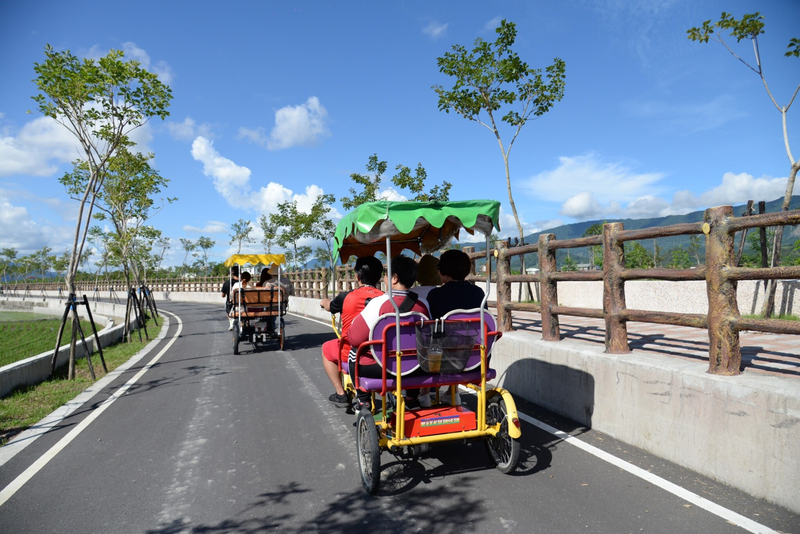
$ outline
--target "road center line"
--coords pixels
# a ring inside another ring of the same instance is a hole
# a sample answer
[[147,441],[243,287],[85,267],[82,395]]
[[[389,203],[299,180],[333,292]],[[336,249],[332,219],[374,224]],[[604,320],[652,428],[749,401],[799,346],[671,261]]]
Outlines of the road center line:
[[4,504],[21,488],[97,418],[115,401],[120,397],[150,369],[156,364],[159,360],[171,347],[181,334],[182,328],[182,321],[178,316],[169,312],[161,312],[172,316],[177,322],[177,330],[173,337],[157,355],[133,377],[108,398],[96,409],[84,419],[80,423],[39,458],[0,492],[0,507]]
[[[707,499],[611,454],[587,443],[546,423],[520,412],[519,417],[526,422],[539,428],[588,453],[685,500],[690,503],[734,524],[750,532],[762,534],[778,534],[775,530],[754,521],[733,511],[716,504]],[[295,315],[320,324],[331,325],[320,320],[300,315]],[[475,393],[468,388],[461,387],[462,392]]]

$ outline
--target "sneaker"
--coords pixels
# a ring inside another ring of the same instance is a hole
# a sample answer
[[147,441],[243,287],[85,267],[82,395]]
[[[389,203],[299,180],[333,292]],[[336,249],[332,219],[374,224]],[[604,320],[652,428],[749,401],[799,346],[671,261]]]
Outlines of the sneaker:
[[339,408],[345,408],[349,405],[349,401],[347,393],[340,395],[335,392],[330,395],[328,400],[333,403]]
[[430,394],[421,394],[418,398],[419,404],[421,408],[429,408],[432,406]]
[[231,324],[228,329],[228,331],[232,331],[233,329],[233,325]]
[[[450,404],[450,391],[448,387],[448,390],[443,393],[440,397],[441,401],[446,404]],[[453,403],[457,406],[461,405],[461,399],[460,395],[458,391],[456,391],[455,398],[455,403]]]

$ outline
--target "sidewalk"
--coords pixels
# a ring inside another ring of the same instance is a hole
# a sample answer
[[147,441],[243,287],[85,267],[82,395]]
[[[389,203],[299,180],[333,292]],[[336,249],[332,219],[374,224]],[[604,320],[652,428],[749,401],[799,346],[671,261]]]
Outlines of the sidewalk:
[[[708,361],[708,335],[706,330],[678,326],[633,322],[628,322],[628,340],[631,350],[660,354],[697,361]],[[800,379],[800,336],[743,332],[740,336],[743,366],[746,372],[755,372]],[[598,319],[568,316],[559,316],[561,337],[565,339],[579,340],[603,346],[605,342],[605,326],[603,321]],[[527,331],[541,334],[541,319],[539,313],[514,311],[513,316],[513,326],[515,330]]]

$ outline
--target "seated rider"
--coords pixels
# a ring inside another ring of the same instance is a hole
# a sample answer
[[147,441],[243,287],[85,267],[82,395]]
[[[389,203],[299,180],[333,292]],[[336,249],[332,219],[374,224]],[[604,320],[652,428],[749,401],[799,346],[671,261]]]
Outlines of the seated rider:
[[[429,311],[426,301],[408,290],[415,284],[418,270],[417,263],[410,257],[399,255],[391,260],[392,277],[389,281],[387,273],[387,284],[391,284],[392,290],[392,299],[402,312],[416,311],[429,317]],[[352,347],[348,357],[350,375],[354,377],[355,371],[357,348],[369,339],[371,329],[377,322],[380,316],[395,312],[388,295],[384,295],[374,298],[354,320],[347,334],[348,341]],[[360,356],[358,371],[360,377],[378,378],[382,377],[382,367],[372,358],[371,354],[365,353]],[[365,409],[369,410],[371,402],[371,394],[357,390],[358,410]],[[408,396],[415,401],[420,390],[408,390]]]
[[333,300],[325,298],[320,301],[320,307],[334,314],[341,313],[341,339],[335,339],[325,342],[322,347],[323,365],[327,375],[336,390],[328,399],[339,407],[347,407],[348,399],[341,382],[340,375],[341,363],[346,360],[351,347],[346,337],[353,321],[371,300],[384,294],[377,286],[380,282],[383,272],[383,266],[379,260],[371,255],[357,260],[354,267],[357,286],[355,290],[338,294]]
[[439,319],[452,310],[461,309],[471,309],[480,308],[484,298],[484,291],[479,287],[465,280],[471,269],[471,261],[468,255],[462,251],[453,249],[443,252],[439,259],[438,268],[442,283],[440,287],[434,288],[429,291],[427,297],[432,319]]
[[[265,267],[261,270],[259,282],[255,283],[256,287],[271,288],[276,288],[280,287],[277,282],[277,279],[270,273],[270,269]],[[267,330],[267,335],[274,335],[275,333],[276,316],[266,316]],[[284,296],[288,296],[289,293],[284,289]]]

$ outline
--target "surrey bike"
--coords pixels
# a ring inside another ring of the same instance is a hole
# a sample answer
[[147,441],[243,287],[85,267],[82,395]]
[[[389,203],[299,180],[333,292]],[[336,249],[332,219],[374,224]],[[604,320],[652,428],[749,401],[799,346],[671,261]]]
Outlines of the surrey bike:
[[[489,293],[489,276],[481,308],[470,310],[454,310],[441,319],[434,321],[413,312],[401,313],[387,289],[395,313],[382,315],[371,331],[370,340],[358,347],[356,362],[364,355],[370,355],[381,367],[381,378],[360,377],[358,362],[353,377],[349,376],[348,362],[341,363],[342,380],[349,398],[353,398],[356,389],[372,393],[372,410],[363,409],[357,414],[356,437],[359,470],[364,489],[372,495],[379,489],[381,452],[388,451],[398,456],[415,458],[435,443],[469,439],[483,440],[492,459],[500,471],[507,473],[515,469],[519,455],[521,430],[515,403],[510,393],[501,387],[489,387],[488,382],[496,377],[496,372],[488,366],[492,345],[500,336],[494,318],[485,308]],[[334,237],[334,256],[345,262],[353,255],[361,257],[380,251],[389,259],[406,249],[418,254],[432,253],[444,247],[463,230],[471,234],[480,231],[486,238],[487,266],[489,261],[489,236],[498,225],[499,202],[486,200],[429,203],[381,201],[363,204],[345,216],[338,225]],[[431,408],[408,408],[401,390],[431,387],[436,393]],[[459,404],[456,392],[460,385],[476,392],[476,411]],[[439,394],[439,387],[449,387],[449,400],[444,403]],[[387,262],[388,276],[391,281],[391,262]]]
[[[241,268],[249,264],[254,268],[258,265],[268,266],[272,264],[278,266],[277,286],[238,288],[231,290],[232,307],[229,316],[234,319],[232,341],[233,353],[238,356],[240,349],[240,343],[250,343],[256,353],[271,344],[277,343],[279,350],[283,350],[285,338],[285,323],[283,318],[286,313],[288,305],[288,296],[281,283],[282,266],[287,262],[284,254],[236,254],[227,259],[224,265],[231,269],[229,277],[232,286],[232,267],[237,264]],[[274,328],[270,330],[270,322]]]

